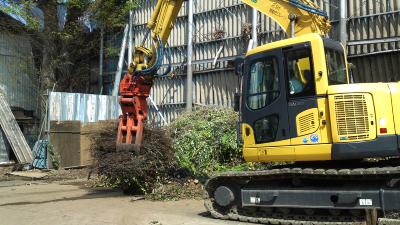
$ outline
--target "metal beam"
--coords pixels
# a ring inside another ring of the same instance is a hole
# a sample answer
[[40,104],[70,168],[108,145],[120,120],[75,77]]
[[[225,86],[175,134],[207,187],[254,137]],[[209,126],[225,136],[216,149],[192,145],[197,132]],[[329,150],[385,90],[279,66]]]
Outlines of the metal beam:
[[366,40],[352,41],[348,42],[348,46],[362,45],[369,44],[376,44],[383,43],[396,42],[400,41],[400,37],[389,37],[391,38],[386,38],[374,39]]
[[163,124],[168,124],[165,118],[159,109],[159,108],[155,102],[154,101],[152,97],[150,96],[149,95],[149,99],[151,103],[157,112],[157,114],[160,116],[161,120],[165,123]]
[[253,8],[252,9],[252,32],[253,48],[254,48],[258,46],[257,27],[258,25],[258,13],[257,9]]
[[347,0],[340,0],[340,40],[342,44],[346,49],[347,43],[347,38],[348,40],[347,33]]
[[188,0],[188,34],[187,32],[188,38],[187,61],[187,74],[186,103],[186,111],[191,112],[193,107],[193,70],[192,66],[193,46],[193,27],[194,23],[193,16],[193,0]]
[[[129,33],[128,50],[128,66],[132,63],[133,53],[133,21],[133,12],[131,9],[129,12]],[[132,0],[129,1],[132,3]]]
[[103,73],[104,55],[104,28],[102,25],[100,32],[100,45],[99,68],[99,75],[98,79],[99,89],[99,94],[101,95],[103,91],[103,77],[104,73]]
[[351,55],[348,56],[349,59],[356,58],[371,56],[385,54],[391,53],[400,52],[400,49],[396,49],[392,50],[383,51],[375,52],[361,54]]
[[120,83],[123,66],[125,53],[127,39],[129,26],[128,23],[125,27],[124,32],[124,36],[122,41],[118,64],[117,71],[116,70],[114,85],[112,95],[114,96],[118,96],[119,92],[119,85]]

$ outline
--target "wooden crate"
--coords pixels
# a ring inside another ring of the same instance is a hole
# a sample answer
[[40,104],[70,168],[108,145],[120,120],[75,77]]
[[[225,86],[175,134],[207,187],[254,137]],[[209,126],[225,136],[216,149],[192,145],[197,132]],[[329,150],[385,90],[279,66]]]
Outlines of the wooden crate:
[[56,151],[60,154],[61,158],[61,167],[65,168],[74,167],[79,167],[92,165],[94,161],[92,154],[90,150],[91,142],[90,135],[106,126],[115,126],[115,121],[104,121],[92,123],[86,123],[84,124],[79,121],[67,121],[63,122],[51,121],[51,134],[50,141]]

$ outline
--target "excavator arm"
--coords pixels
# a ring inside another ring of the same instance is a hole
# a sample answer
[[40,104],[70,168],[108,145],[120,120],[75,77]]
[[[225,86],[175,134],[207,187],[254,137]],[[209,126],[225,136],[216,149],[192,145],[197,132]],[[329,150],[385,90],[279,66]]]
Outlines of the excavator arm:
[[[150,19],[147,24],[147,32],[140,46],[135,47],[134,58],[133,64],[129,65],[128,72],[120,82],[120,103],[122,111],[118,130],[117,149],[139,150],[143,136],[143,124],[148,115],[148,111],[147,98],[149,97],[151,88],[157,76],[165,76],[169,74],[171,70],[171,55],[167,47],[168,43],[168,39],[173,28],[184,0],[159,0]],[[309,0],[241,0],[246,4],[256,9],[265,15],[276,21],[288,35],[297,36],[305,34],[314,33],[322,35],[327,35],[331,27],[325,12],[321,11],[317,6]],[[159,72],[164,59],[167,58],[169,65],[160,75]],[[150,48],[145,45],[149,40],[151,44]]]
[[[297,36],[305,34],[315,33],[323,35],[327,35],[329,33],[331,26],[326,13],[318,8],[319,7],[310,0],[241,0],[246,4],[256,9],[265,15],[271,18],[280,25],[285,32],[289,35],[293,33]],[[294,22],[294,31],[292,31],[291,26],[292,22]]]
[[[128,72],[120,82],[120,103],[122,112],[119,121],[117,140],[117,151],[139,151],[143,137],[144,122],[147,118],[148,114],[148,109],[147,98],[149,97],[151,88],[153,86],[155,77],[160,76],[165,76],[169,74],[171,70],[171,53],[166,50],[168,39],[176,21],[179,12],[183,4],[183,0],[160,0],[157,4],[150,20],[147,25],[147,32],[140,46],[135,47],[133,61],[128,68]],[[169,66],[162,74],[158,74],[165,56],[168,60]],[[151,47],[149,48],[144,45],[151,34]]]

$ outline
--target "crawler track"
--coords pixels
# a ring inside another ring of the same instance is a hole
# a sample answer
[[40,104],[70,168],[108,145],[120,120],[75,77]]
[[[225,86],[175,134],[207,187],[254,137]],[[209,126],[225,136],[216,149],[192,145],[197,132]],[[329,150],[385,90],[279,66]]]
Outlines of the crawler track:
[[[310,179],[317,183],[328,182],[344,182],[349,181],[353,182],[374,183],[380,182],[383,185],[388,185],[392,188],[400,189],[400,159],[393,159],[374,162],[359,163],[348,165],[343,165],[339,168],[335,169],[327,165],[305,164],[296,164],[286,167],[274,168],[269,170],[245,172],[232,172],[224,173],[210,179],[206,184],[205,199],[205,206],[212,216],[219,219],[232,220],[237,220],[247,222],[270,224],[293,225],[313,224],[314,225],[375,224],[367,222],[365,211],[360,209],[352,210],[305,209],[289,208],[242,207],[240,199],[228,207],[221,207],[215,202],[214,195],[216,188],[222,185],[229,184],[233,184],[242,188],[251,182],[255,183],[259,182],[268,185],[268,182],[283,180],[293,180]],[[378,211],[378,216],[385,216],[385,212]],[[315,165],[318,167],[313,167],[310,165]]]

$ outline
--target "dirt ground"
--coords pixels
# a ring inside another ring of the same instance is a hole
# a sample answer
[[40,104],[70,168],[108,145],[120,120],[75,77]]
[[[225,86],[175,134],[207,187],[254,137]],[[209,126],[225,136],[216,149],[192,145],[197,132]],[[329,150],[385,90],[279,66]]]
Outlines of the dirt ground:
[[53,175],[46,180],[28,180],[20,178],[5,176],[0,177],[0,223],[3,225],[67,225],[137,225],[219,225],[217,224],[245,225],[245,223],[224,221],[216,220],[210,217],[205,211],[202,200],[185,200],[179,201],[159,202],[143,200],[139,197],[125,196],[118,191],[104,188],[90,188],[83,185],[85,173],[73,171],[65,171],[60,174]]

